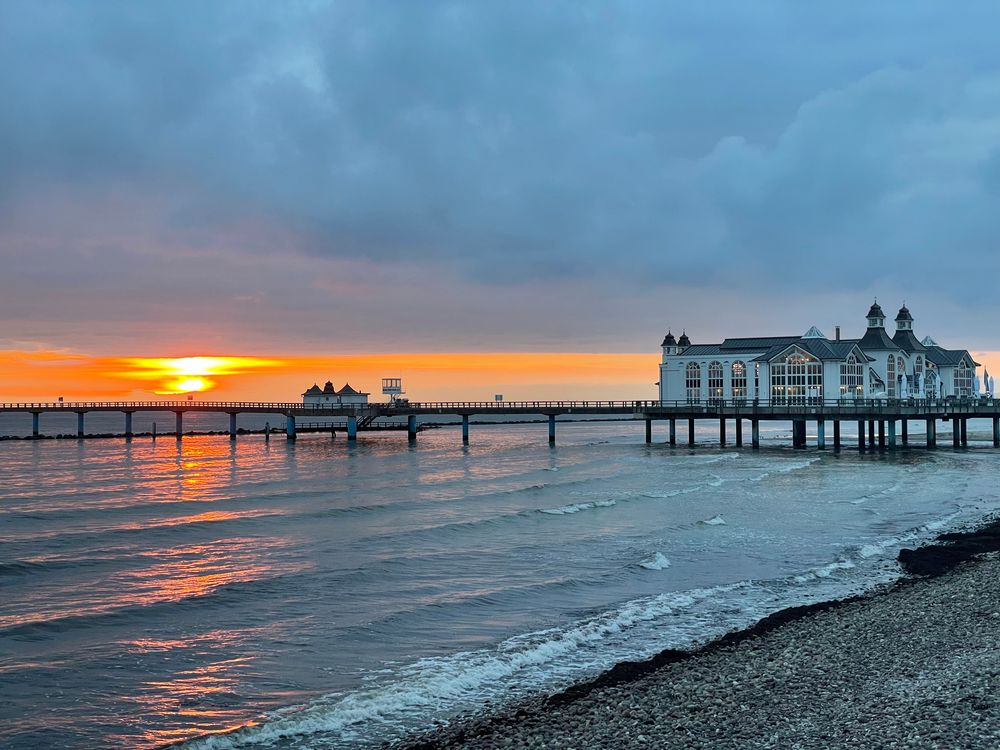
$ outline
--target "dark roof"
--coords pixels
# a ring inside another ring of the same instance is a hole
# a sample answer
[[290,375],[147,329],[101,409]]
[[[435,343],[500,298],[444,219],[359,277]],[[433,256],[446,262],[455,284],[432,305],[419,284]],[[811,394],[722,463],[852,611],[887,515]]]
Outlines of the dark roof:
[[722,356],[728,353],[717,344],[700,344],[687,346],[683,352],[683,356],[700,356],[717,355]]
[[[827,339],[813,338],[798,338],[792,341],[771,347],[768,351],[755,359],[755,361],[769,361],[794,345],[820,360],[827,360],[842,361],[846,359],[857,345],[858,341],[852,340],[831,341]],[[875,361],[870,357],[866,356],[869,361]]]
[[888,350],[892,351],[899,350],[901,347],[892,340],[887,334],[884,328],[880,327],[870,327],[858,342],[861,349],[865,351],[883,351]]
[[896,317],[896,321],[906,320],[912,322],[913,318],[910,312],[904,304],[900,309]]
[[331,381],[327,381],[325,384],[322,392],[325,394],[336,394],[336,390],[333,385]]
[[677,343],[675,338],[672,333],[668,329],[668,334],[664,338],[661,346],[673,346]]
[[927,353],[926,356],[927,360],[939,366],[957,366],[967,354],[974,365],[979,366],[980,363],[974,361],[967,350],[946,350],[939,346],[933,346],[926,349]]
[[677,343],[681,346],[685,346],[686,347],[691,345],[690,340],[687,335],[686,332],[682,332],[682,335]]
[[349,384],[345,384],[345,386],[337,392],[337,395],[343,396],[346,395],[368,395],[368,394],[358,391],[352,388]]
[[303,396],[310,395],[321,395],[322,391],[316,383],[312,386],[308,390],[302,394]]
[[875,317],[879,317],[883,318],[886,316],[876,300],[871,307],[866,317],[869,318]]
[[799,340],[801,336],[782,336],[778,337],[726,338],[720,346],[724,349],[748,351],[758,351],[768,349],[777,345],[787,344]]
[[900,348],[907,352],[925,352],[927,349],[915,336],[911,330],[897,330],[892,338],[893,342]]

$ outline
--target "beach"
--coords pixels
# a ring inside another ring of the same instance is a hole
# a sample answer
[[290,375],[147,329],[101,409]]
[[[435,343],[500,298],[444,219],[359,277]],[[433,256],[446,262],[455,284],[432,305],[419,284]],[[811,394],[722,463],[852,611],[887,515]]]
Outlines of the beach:
[[396,747],[418,750],[437,748],[851,748],[997,748],[1000,744],[1000,554],[996,550],[999,529],[995,522],[969,534],[944,534],[938,543],[900,556],[906,567],[929,575],[913,576],[865,596],[782,611],[745,631],[733,633],[693,652],[667,651],[647,662],[622,664],[591,682],[507,712],[468,718]]

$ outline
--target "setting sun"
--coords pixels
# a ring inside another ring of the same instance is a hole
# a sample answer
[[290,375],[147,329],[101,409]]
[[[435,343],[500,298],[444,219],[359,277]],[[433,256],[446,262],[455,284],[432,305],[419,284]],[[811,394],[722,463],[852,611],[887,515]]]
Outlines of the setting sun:
[[172,384],[177,391],[184,393],[190,392],[205,391],[211,387],[213,382],[197,377],[183,379]]
[[131,358],[124,361],[128,369],[120,374],[125,378],[155,381],[154,392],[159,395],[165,395],[209,391],[217,385],[214,378],[272,369],[282,363],[274,360],[249,357],[221,356],[193,356],[177,358]]

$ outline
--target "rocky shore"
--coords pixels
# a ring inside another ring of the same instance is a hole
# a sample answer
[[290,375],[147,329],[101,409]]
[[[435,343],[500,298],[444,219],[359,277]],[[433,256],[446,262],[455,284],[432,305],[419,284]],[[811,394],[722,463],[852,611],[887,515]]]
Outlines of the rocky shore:
[[734,633],[693,652],[665,651],[647,662],[623,664],[592,681],[554,696],[524,703],[505,712],[465,718],[394,747],[409,750],[436,750],[446,748],[799,748],[959,748],[989,750],[1000,748],[1000,551],[1000,521],[994,521],[973,532],[942,535],[934,545],[900,552],[900,562],[913,577],[867,596],[778,612],[747,631]]

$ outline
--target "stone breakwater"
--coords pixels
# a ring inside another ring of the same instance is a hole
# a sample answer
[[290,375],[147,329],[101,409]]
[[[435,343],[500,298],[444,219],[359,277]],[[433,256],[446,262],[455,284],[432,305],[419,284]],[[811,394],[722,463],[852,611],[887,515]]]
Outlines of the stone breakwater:
[[525,702],[505,712],[465,718],[397,746],[406,750],[456,748],[755,748],[961,748],[991,750],[1000,747],[1000,552],[1000,523],[994,522],[972,533],[943,535],[937,544],[899,555],[908,572],[925,577],[910,579],[867,596],[779,612],[746,631],[731,634],[695,652],[666,651],[647,662],[620,665],[595,680],[551,697]]

